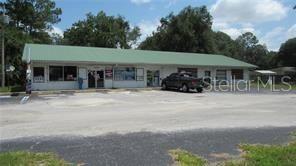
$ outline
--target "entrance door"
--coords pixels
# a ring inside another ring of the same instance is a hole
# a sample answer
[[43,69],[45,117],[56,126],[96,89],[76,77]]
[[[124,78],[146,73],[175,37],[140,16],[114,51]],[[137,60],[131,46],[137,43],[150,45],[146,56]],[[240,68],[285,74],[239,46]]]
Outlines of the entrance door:
[[88,88],[104,88],[104,71],[102,70],[89,70],[88,73]]
[[211,71],[208,71],[208,70],[204,72],[204,81],[208,83],[211,83]]
[[159,72],[158,70],[156,71],[147,70],[147,87],[158,87],[159,85]]
[[95,84],[96,84],[95,79],[95,71],[91,70],[90,70],[88,72],[88,88],[95,88],[96,87]]
[[103,70],[100,70],[96,71],[96,77],[97,75],[96,82],[96,87],[99,88],[104,88],[104,71]]

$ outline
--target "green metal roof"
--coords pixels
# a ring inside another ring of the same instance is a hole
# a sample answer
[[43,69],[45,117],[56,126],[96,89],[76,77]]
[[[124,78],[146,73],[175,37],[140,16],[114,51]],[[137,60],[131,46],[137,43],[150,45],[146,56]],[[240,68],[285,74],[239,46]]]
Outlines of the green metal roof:
[[258,66],[250,64],[228,57],[222,55],[204,54],[190,53],[176,52],[154,51],[143,50],[123,49],[105,48],[89,47],[69,46],[53,45],[31,44],[26,44],[23,53],[22,59],[26,61],[30,51],[30,57],[31,61],[52,61],[75,62],[93,62],[97,63],[120,64],[151,64],[174,65],[187,65],[206,66],[239,67],[250,68],[254,68]]

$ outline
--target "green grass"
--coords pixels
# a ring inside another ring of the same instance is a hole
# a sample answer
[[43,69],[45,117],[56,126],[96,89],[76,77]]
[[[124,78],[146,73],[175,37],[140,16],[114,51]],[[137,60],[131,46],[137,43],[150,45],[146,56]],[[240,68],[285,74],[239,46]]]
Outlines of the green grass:
[[[241,158],[237,160],[229,160],[216,164],[222,166],[296,166],[296,143],[295,141],[285,145],[256,145],[242,144],[238,146],[242,151]],[[188,152],[180,150],[174,150],[172,155],[176,165],[185,166],[204,166],[208,165],[208,162],[200,157],[192,154]]]
[[244,159],[239,162],[231,161],[226,162],[225,166],[243,166],[247,165],[254,166],[295,166],[296,164],[296,142],[294,142],[287,145],[253,145],[243,144],[239,146],[240,148],[243,152],[242,157]]
[[12,152],[0,153],[0,165],[3,166],[67,166],[71,164],[67,163],[63,160],[58,158],[57,155],[56,155],[52,153],[37,153],[21,151],[17,151],[19,152]]
[[183,150],[178,149],[176,150],[170,150],[169,152],[172,157],[177,165],[184,166],[203,166],[207,163],[206,160],[198,156],[192,154],[188,152]]
[[10,92],[11,90],[11,88],[9,87],[0,87],[0,92]]
[[8,87],[0,87],[0,92],[20,92],[25,91],[25,88],[20,86],[10,86]]

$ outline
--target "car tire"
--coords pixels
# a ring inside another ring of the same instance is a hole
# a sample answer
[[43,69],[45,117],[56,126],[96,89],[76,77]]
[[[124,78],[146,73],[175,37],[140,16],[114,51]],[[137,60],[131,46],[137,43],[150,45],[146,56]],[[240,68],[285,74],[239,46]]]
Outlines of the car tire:
[[196,91],[197,89],[197,93],[202,93],[203,92],[203,88],[197,88]]
[[166,83],[163,83],[162,86],[162,90],[167,90],[167,86]]
[[184,92],[189,92],[189,89],[187,85],[185,84],[183,84],[181,89],[183,93]]

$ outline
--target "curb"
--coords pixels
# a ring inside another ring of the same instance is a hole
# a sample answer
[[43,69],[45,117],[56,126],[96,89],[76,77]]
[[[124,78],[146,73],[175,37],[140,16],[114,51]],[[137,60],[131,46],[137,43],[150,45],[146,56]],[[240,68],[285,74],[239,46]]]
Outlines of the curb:
[[[146,91],[159,90],[162,88],[157,87],[155,88],[128,88],[110,89],[94,89],[76,90],[65,90],[41,91],[32,91],[32,94],[30,94],[34,96],[43,95],[60,94],[66,94],[83,93],[101,93],[116,92],[133,91],[135,92],[140,91]],[[28,95],[24,92],[3,92],[5,93],[0,93],[0,96],[24,96]]]

